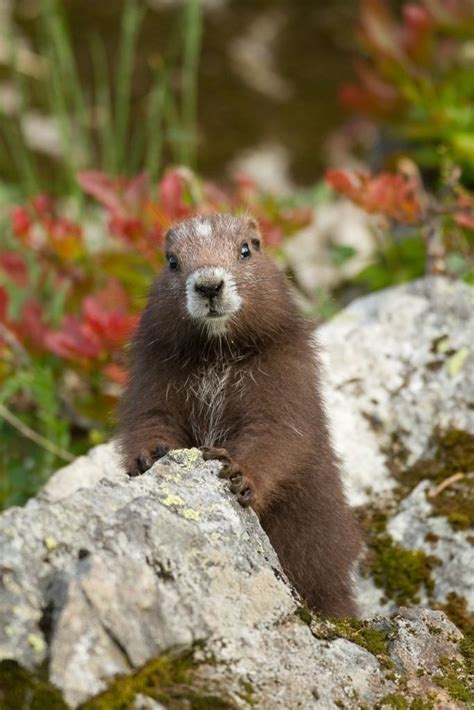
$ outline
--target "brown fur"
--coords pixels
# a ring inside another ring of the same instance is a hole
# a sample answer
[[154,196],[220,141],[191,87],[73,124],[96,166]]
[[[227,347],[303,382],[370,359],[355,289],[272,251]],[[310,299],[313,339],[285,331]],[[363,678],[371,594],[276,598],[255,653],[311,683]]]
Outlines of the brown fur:
[[[199,236],[199,217],[179,225],[169,233],[167,248],[179,257],[180,272],[164,269],[155,281],[133,344],[133,364],[130,382],[122,400],[119,435],[130,475],[142,472],[169,448],[211,446],[207,456],[228,459],[225,468],[241,503],[251,503],[278,554],[284,570],[309,606],[327,616],[348,616],[356,613],[351,586],[351,572],[359,547],[359,531],[342,489],[338,462],[330,442],[327,421],[320,394],[319,369],[311,328],[298,313],[284,276],[259,247],[260,238],[254,221],[223,215],[212,215],[204,220],[213,227],[212,237]],[[189,273],[201,266],[220,266],[231,272],[243,302],[224,336],[209,335],[204,326],[190,318],[186,308],[185,283]],[[214,372],[215,381],[226,377],[219,401],[206,400],[200,385],[207,373]],[[238,256],[241,242],[249,243],[252,257],[243,259]],[[221,456],[214,447],[226,448]],[[209,419],[215,414],[219,423]]]

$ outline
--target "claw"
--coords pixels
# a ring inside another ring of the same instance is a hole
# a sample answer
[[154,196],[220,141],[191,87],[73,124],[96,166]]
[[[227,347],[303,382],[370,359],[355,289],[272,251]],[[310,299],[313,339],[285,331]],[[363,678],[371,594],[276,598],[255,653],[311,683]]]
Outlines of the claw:
[[169,447],[159,445],[149,451],[144,451],[137,457],[133,461],[126,472],[129,477],[135,477],[146,472],[157,460],[161,458],[169,451]]
[[127,475],[130,477],[136,477],[140,475],[140,471],[138,467],[138,459],[136,459],[134,465],[127,470]]
[[254,493],[250,488],[246,488],[238,494],[238,501],[242,507],[248,507],[253,501],[255,497]]
[[170,447],[159,445],[152,452],[153,460],[155,461],[163,457],[170,451]]
[[154,462],[152,457],[151,454],[144,454],[137,459],[137,465],[140,473],[144,473],[145,472],[152,466],[153,462]]
[[242,486],[243,478],[242,474],[238,473],[230,477],[230,490],[234,493],[238,493],[240,490]]
[[204,460],[216,460],[220,461],[222,465],[220,470],[218,476],[229,481],[229,487],[231,492],[235,494],[240,505],[246,508],[253,503],[255,499],[255,493],[249,485],[249,481],[245,477],[242,472],[238,463],[233,460],[226,449],[210,447],[200,447]]
[[230,457],[228,453],[225,449],[221,448],[209,447],[200,447],[200,451],[202,452],[204,460],[208,460],[231,461]]

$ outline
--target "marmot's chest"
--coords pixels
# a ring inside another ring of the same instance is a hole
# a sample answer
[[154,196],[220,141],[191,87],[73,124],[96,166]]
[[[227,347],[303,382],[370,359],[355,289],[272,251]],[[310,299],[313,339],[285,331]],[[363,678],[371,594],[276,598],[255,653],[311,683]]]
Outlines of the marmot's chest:
[[188,378],[186,389],[186,399],[188,423],[195,446],[212,446],[223,445],[234,427],[236,406],[243,397],[245,382],[245,373],[230,365],[223,365],[219,363],[213,366],[199,369]]

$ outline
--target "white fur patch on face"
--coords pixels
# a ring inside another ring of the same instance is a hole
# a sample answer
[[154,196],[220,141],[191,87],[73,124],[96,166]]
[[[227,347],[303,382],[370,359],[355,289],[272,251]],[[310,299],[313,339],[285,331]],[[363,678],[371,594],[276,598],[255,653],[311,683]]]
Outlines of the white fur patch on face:
[[[210,334],[219,335],[224,334],[228,319],[238,311],[242,303],[234,278],[230,273],[221,267],[205,267],[196,270],[190,274],[186,282],[186,304],[189,315],[194,319],[205,323],[209,330]],[[217,294],[212,300],[196,290],[196,286],[204,284],[218,284],[223,283]]]
[[205,237],[203,238],[210,237],[212,234],[212,229],[210,223],[205,221],[202,221],[197,224],[196,228],[196,232],[199,237]]

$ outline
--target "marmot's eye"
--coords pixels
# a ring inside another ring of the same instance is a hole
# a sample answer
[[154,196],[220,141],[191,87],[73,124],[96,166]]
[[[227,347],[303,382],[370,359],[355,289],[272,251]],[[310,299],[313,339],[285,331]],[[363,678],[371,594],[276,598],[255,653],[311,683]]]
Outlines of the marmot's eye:
[[168,260],[168,264],[170,269],[173,270],[177,270],[178,268],[178,261],[176,256],[172,254],[171,254],[167,256]]
[[240,250],[240,254],[241,258],[246,258],[251,256],[251,252],[247,243],[246,242],[241,245]]

